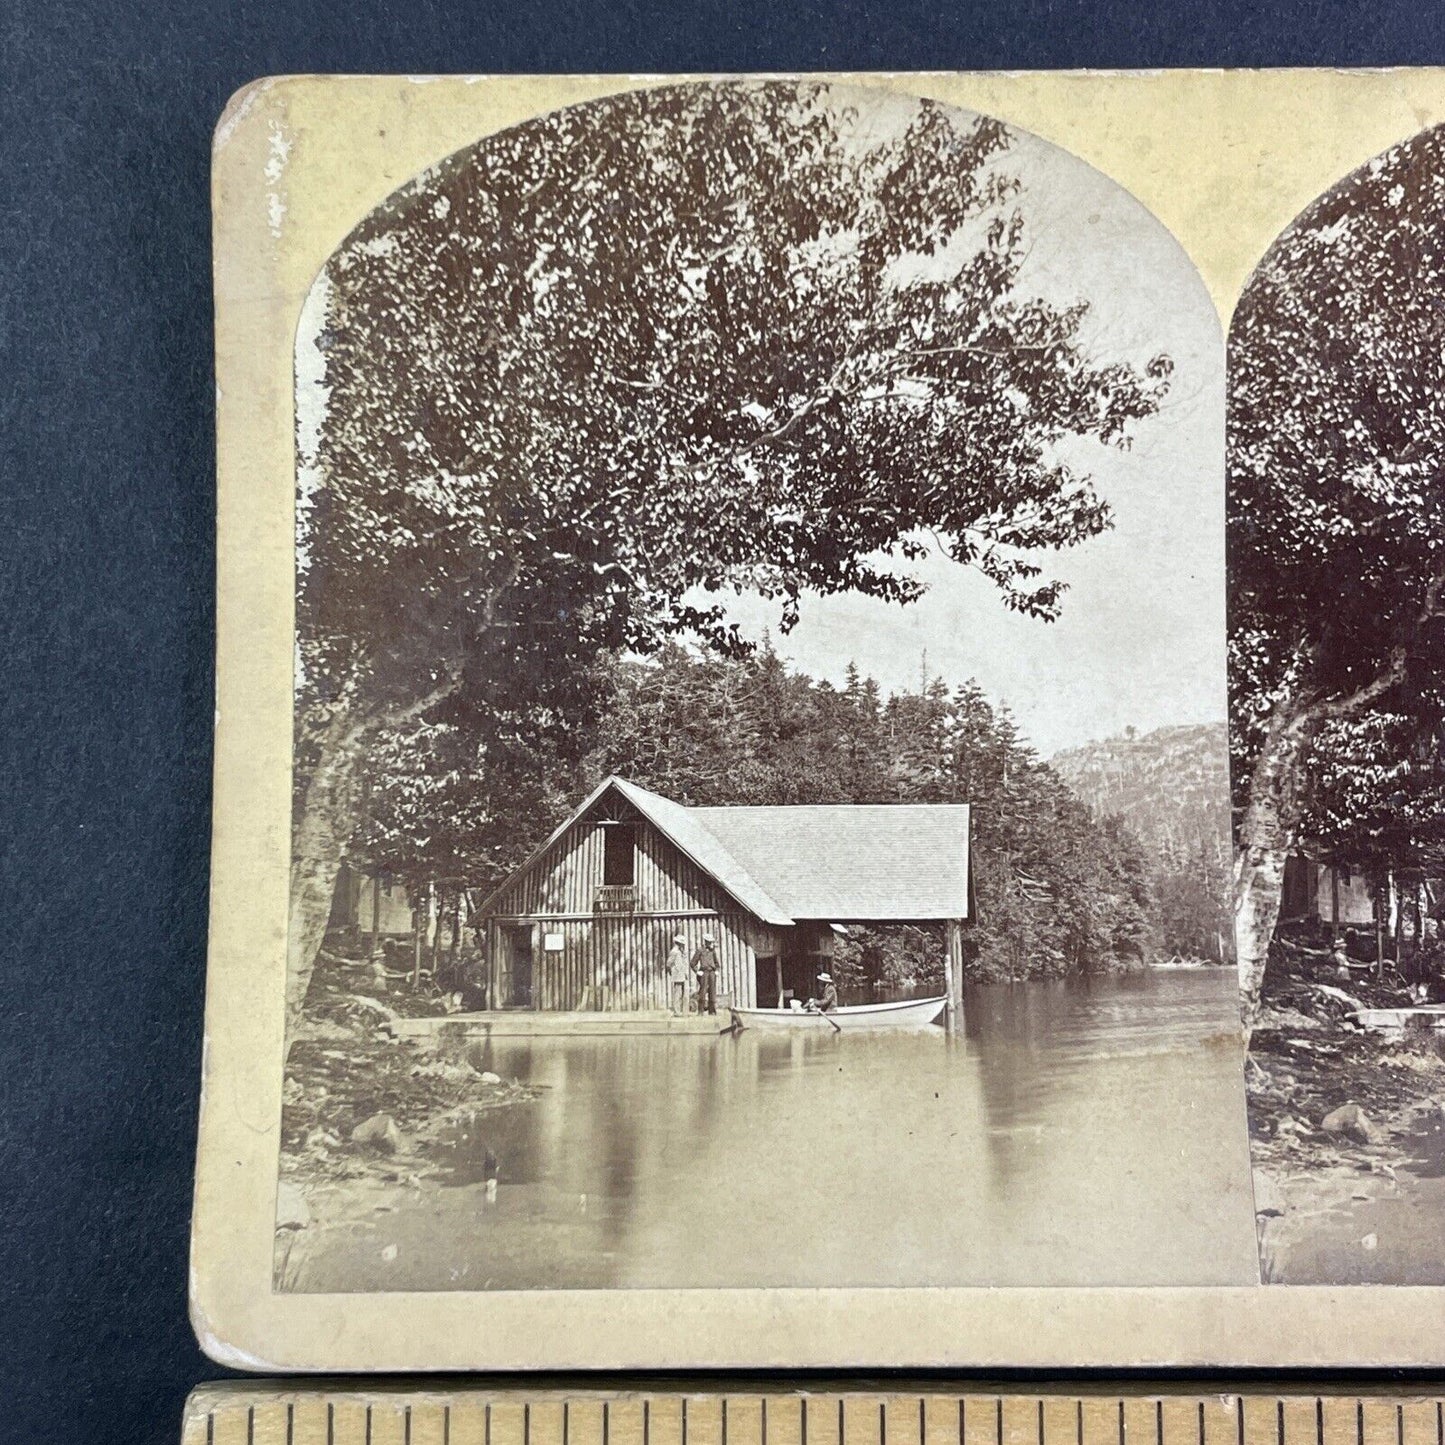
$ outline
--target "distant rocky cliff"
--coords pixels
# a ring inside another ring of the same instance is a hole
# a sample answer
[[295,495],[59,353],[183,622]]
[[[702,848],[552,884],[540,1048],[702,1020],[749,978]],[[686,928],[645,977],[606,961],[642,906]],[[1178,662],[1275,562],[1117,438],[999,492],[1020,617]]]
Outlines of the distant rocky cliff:
[[1223,722],[1174,726],[1094,742],[1056,754],[1050,762],[1079,798],[1099,814],[1115,813],[1123,817],[1140,841],[1159,851],[1194,851],[1203,840],[1228,855],[1229,819],[1228,736]]
[[1161,909],[1166,949],[1183,954],[1222,959],[1227,954],[1229,877],[1231,857],[1227,726],[1221,723],[1170,726],[1142,734],[1133,733],[1080,746],[1057,754],[1049,761],[1078,797],[1098,815],[1119,815],[1150,854],[1152,884]]

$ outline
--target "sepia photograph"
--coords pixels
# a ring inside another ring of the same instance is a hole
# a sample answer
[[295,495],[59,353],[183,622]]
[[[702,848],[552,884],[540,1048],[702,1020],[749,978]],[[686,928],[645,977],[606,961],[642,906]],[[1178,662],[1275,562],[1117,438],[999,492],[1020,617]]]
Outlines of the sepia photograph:
[[295,675],[285,1052],[273,1288],[286,1293],[766,1287],[1252,1285],[1260,1278],[1234,931],[1225,607],[1225,345],[1212,295],[1181,244],[1127,189],[1060,147],[982,113],[871,85],[772,78],[652,84],[557,109],[484,137],[415,174],[344,234],[306,293],[295,338]]
[[1339,181],[1282,233],[1246,283],[1230,327],[1228,349],[1228,516],[1232,754],[1239,855],[1237,926],[1244,1018],[1251,1031],[1248,1082],[1264,1281],[1296,1284],[1445,1284],[1445,696],[1445,490],[1441,489],[1445,429],[1445,131],[1435,127],[1410,138]]

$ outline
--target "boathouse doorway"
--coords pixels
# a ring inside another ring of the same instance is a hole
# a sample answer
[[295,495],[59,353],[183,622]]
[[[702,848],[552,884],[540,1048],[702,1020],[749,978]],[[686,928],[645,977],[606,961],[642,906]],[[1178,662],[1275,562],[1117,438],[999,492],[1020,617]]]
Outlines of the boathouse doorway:
[[780,955],[775,952],[767,954],[755,954],[754,997],[757,1007],[764,1008],[782,1007],[783,974]]
[[529,925],[518,924],[507,927],[508,941],[511,956],[510,985],[503,1007],[518,1009],[531,1008],[533,1001],[533,928]]
[[772,991],[776,993],[781,983],[780,1007],[788,1007],[791,1000],[805,1001],[821,992],[816,978],[820,972],[829,970],[833,954],[833,935],[830,925],[808,922],[799,924],[783,932],[780,960],[782,970],[776,972]]

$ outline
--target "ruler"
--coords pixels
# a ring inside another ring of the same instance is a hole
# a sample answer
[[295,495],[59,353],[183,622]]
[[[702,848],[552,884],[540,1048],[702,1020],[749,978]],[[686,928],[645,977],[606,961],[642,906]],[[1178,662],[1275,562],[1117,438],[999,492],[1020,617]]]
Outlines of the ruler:
[[203,1386],[191,1394],[184,1417],[183,1445],[1445,1445],[1445,1394],[1244,1391],[1232,1393],[1130,1387],[1127,1391],[967,1390],[838,1387],[800,1390],[779,1387],[606,1389],[360,1388],[287,1387],[257,1383]]

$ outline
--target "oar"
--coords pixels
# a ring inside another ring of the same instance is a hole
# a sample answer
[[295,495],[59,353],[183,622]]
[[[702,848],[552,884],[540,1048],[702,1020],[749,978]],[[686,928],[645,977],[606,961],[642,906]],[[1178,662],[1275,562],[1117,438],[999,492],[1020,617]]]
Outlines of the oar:
[[841,1034],[841,1027],[820,1007],[806,1009],[805,1012],[816,1013],[822,1016],[830,1025],[834,1031]]
[[824,1017],[836,1033],[842,1034],[841,1028],[827,1013],[819,1003],[816,1011]]

